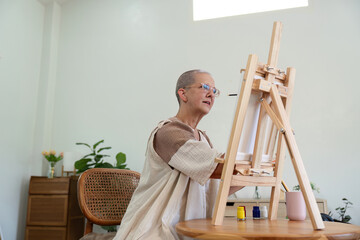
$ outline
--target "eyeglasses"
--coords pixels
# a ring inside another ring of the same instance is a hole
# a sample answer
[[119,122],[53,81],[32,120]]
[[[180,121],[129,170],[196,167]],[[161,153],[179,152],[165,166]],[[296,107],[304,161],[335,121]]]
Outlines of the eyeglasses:
[[[202,85],[199,88],[203,89],[204,91],[209,92],[211,91],[214,95],[216,97],[218,97],[220,94],[220,90],[218,90],[218,89],[214,87],[210,87],[210,86],[204,83],[199,83]],[[193,87],[187,86],[189,87],[184,87],[187,88],[195,88]]]

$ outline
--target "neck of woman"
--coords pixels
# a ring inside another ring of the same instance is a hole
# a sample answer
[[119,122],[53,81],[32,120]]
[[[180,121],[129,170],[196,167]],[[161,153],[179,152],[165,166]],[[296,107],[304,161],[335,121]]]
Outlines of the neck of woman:
[[194,130],[195,130],[198,124],[202,118],[203,117],[195,114],[188,113],[180,110],[179,110],[175,117],[181,121],[182,122],[188,125]]

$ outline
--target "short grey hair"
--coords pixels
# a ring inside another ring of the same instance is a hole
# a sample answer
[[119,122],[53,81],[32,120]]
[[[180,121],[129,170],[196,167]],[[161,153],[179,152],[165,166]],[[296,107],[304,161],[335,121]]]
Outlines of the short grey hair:
[[179,79],[177,81],[175,93],[177,98],[178,103],[180,104],[180,98],[178,94],[178,90],[181,88],[184,88],[194,83],[195,81],[195,75],[199,73],[205,73],[211,75],[209,72],[203,70],[197,69],[193,69],[195,70],[191,70],[187,71],[180,75]]

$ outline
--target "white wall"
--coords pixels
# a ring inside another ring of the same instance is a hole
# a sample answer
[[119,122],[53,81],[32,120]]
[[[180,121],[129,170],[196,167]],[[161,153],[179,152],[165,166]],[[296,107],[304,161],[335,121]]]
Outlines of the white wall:
[[0,119],[0,131],[1,135],[0,142],[1,165],[0,170],[0,224],[5,240],[24,239],[26,210],[27,208],[28,184],[31,174],[30,170],[31,166],[39,171],[41,167],[41,159],[36,159],[33,152],[34,136],[34,129],[36,114],[41,52],[43,25],[43,6],[36,1],[20,0],[0,0],[0,104],[1,108]]
[[[355,0],[310,1],[310,7],[224,18],[193,23],[191,1],[130,0],[116,1],[76,0],[65,2],[61,8],[58,43],[55,68],[54,99],[46,99],[40,93],[44,91],[44,62],[41,66],[44,8],[36,1],[0,0],[0,68],[2,116],[1,132],[6,138],[1,140],[1,161],[6,167],[1,167],[0,216],[9,216],[6,221],[0,220],[5,239],[23,239],[25,226],[26,204],[29,175],[46,175],[40,152],[46,144],[58,151],[86,151],[75,142],[94,143],[98,140],[105,139],[105,146],[112,146],[112,160],[117,152],[122,151],[127,154],[129,167],[134,170],[142,171],[146,142],[150,132],[158,121],[176,114],[177,104],[174,95],[175,81],[183,71],[195,68],[201,68],[212,72],[217,86],[223,93],[216,103],[211,114],[203,119],[200,128],[206,130],[219,151],[225,151],[233,116],[236,99],[227,97],[226,93],[235,92],[240,88],[240,69],[245,67],[248,54],[256,53],[264,63],[267,57],[273,21],[280,20],[284,25],[279,60],[280,67],[294,66],[297,73],[291,120],[302,156],[310,179],[320,187],[321,193],[316,197],[327,198],[330,211],[340,205],[342,196],[348,198],[356,205],[348,211],[353,218],[353,223],[360,225],[360,179],[357,174],[360,164],[357,158],[357,137],[359,133],[359,85],[356,70],[360,52],[358,45],[360,41],[360,2]],[[288,158],[283,178],[290,187],[297,183]],[[50,120],[51,129],[43,130],[40,126],[46,115]],[[238,193],[239,197],[252,197],[253,188]],[[43,100],[54,102],[54,106],[44,110]],[[268,197],[268,189],[261,189],[262,197]],[[50,135],[50,144],[43,141]]]

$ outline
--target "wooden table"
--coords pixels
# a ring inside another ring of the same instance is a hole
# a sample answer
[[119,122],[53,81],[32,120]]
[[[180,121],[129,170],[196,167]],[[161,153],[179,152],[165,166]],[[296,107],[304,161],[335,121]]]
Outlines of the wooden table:
[[239,239],[268,239],[322,239],[360,239],[360,226],[348,224],[331,222],[324,222],[325,226],[325,230],[314,230],[310,221],[311,220],[301,221],[277,220],[255,220],[237,221],[236,218],[225,218],[222,225],[215,226],[211,224],[211,219],[198,219],[180,222],[176,225],[176,230],[179,234],[190,237],[200,239],[214,239],[218,240]]

